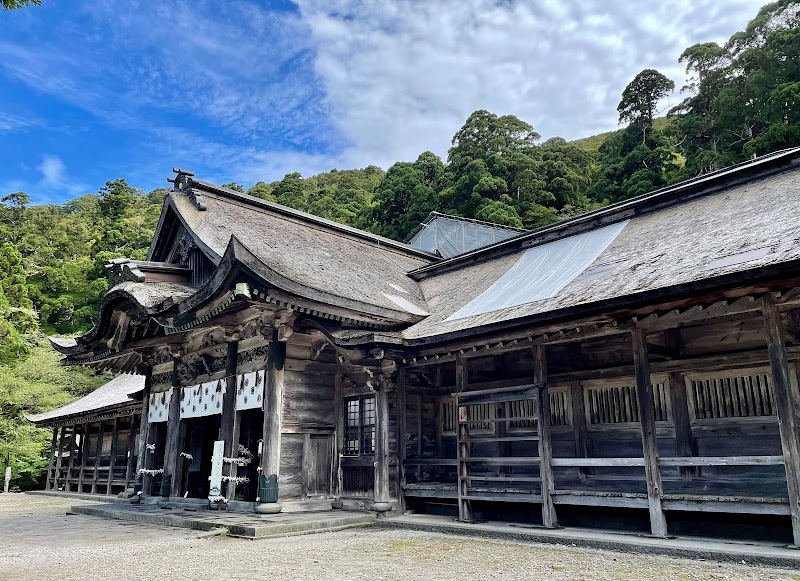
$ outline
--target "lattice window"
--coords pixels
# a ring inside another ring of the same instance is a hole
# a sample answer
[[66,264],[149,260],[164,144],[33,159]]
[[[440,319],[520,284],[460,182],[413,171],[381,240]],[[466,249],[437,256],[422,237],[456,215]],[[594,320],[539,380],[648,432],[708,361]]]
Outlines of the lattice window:
[[536,414],[536,401],[530,399],[526,400],[511,401],[506,403],[506,413],[508,418],[521,418],[508,422],[509,429],[531,429],[536,428],[536,423],[534,419]]
[[455,400],[454,398],[441,398],[440,403],[441,431],[442,435],[457,435],[457,410]]
[[345,454],[351,456],[362,454],[372,454],[375,450],[376,419],[375,396],[359,396],[345,399]]
[[[588,387],[586,391],[586,407],[589,423],[594,425],[605,424],[639,423],[640,419],[635,385]],[[653,383],[654,412],[656,421],[669,421],[669,414],[668,397],[665,383]]]
[[769,374],[764,373],[753,373],[755,374],[729,377],[712,377],[690,380],[692,404],[695,419],[713,419],[735,417],[756,417],[773,416],[777,414],[771,382]]
[[550,416],[550,422],[551,426],[563,426],[572,424],[570,394],[568,388],[557,389],[549,390]]

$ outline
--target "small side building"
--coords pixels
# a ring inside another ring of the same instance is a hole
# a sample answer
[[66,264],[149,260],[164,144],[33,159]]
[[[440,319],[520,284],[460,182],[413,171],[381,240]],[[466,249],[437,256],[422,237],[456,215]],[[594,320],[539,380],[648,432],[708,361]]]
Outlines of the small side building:
[[37,427],[53,429],[46,484],[46,489],[112,495],[131,488],[136,475],[142,403],[141,399],[145,388],[145,378],[139,375],[121,374],[89,394],[73,402],[54,410],[28,417]]

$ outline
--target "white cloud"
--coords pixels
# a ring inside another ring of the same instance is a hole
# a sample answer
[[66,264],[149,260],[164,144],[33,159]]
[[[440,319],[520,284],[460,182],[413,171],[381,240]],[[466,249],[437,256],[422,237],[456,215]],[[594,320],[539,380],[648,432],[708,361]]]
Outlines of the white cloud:
[[63,183],[65,178],[65,172],[66,168],[64,163],[61,158],[55,155],[45,155],[37,168],[42,175],[42,182],[46,185],[59,185]]
[[299,0],[300,10],[307,20],[317,48],[316,69],[325,82],[330,108],[339,129],[354,146],[344,159],[359,159],[361,165],[413,159],[427,148],[445,156],[451,137],[473,110],[484,108],[499,114],[513,114],[533,124],[544,137],[559,135],[570,139],[616,128],[616,106],[625,85],[643,68],[657,68],[682,85],[683,72],[676,58],[691,43],[713,40],[723,41],[756,14],[761,0],[732,0],[727,2],[676,0],[645,4],[637,0],[598,3],[561,0],[541,2],[497,2],[493,0],[443,0],[435,2],[404,0],[373,0],[366,2]]

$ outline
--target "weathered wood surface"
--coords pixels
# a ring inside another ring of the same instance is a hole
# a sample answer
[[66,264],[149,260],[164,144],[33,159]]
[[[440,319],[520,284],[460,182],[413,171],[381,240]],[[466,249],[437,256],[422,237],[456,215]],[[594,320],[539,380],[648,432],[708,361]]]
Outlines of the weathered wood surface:
[[[224,457],[229,458],[237,456],[238,442],[238,413],[236,409],[237,380],[236,371],[238,351],[238,341],[230,341],[227,346],[226,363],[226,386],[223,398],[220,437],[224,442],[223,451]],[[222,474],[226,477],[235,477],[238,473],[238,465],[231,463],[223,463]],[[178,464],[178,431],[176,422],[174,446],[174,460],[173,475]],[[231,481],[227,481],[226,497],[234,500],[236,484]],[[168,446],[171,444],[168,436]]]
[[84,482],[86,463],[89,451],[88,447],[89,445],[89,424],[85,422],[82,426],[82,433],[80,455],[81,459],[78,480],[78,492],[85,492],[84,487]]
[[127,449],[125,480],[125,490],[129,488],[135,472],[135,464],[136,442],[138,436],[136,428],[136,418],[135,414],[131,414],[129,420],[130,426]]
[[[590,456],[590,439],[587,425],[585,409],[584,392],[582,384],[578,382],[572,382],[569,387],[572,409],[572,418],[575,452],[575,456],[585,458]],[[584,468],[579,468],[578,473],[579,478],[583,480],[587,477],[588,471]]]
[[[284,379],[285,343],[277,340],[277,332],[273,333],[272,351],[265,379],[263,438],[261,464],[262,474],[269,476],[275,474],[281,477],[282,433],[284,386]],[[302,467],[298,463],[297,469],[298,484]],[[298,461],[303,457],[301,451]]]
[[115,417],[112,422],[112,437],[108,471],[106,485],[106,495],[110,495],[112,492],[112,482],[114,478],[114,470],[116,459],[119,431],[119,418]]
[[376,503],[388,503],[390,496],[389,477],[389,396],[386,381],[381,381],[376,394],[376,434],[375,457],[375,475],[374,494]]
[[[139,477],[140,470],[148,468],[147,461],[147,454],[146,445],[150,440],[148,416],[149,412],[149,400],[151,389],[152,379],[152,367],[147,367],[144,373],[145,379],[145,386],[143,392],[143,402],[140,419],[138,451],[135,471],[133,477],[135,479]],[[142,487],[143,494],[147,494],[149,489],[144,488],[144,481],[146,477],[142,476],[142,480],[143,488]]]
[[790,507],[794,544],[800,547],[800,443],[798,431],[800,424],[797,385],[792,383],[784,340],[784,336],[780,315],[771,294],[766,294],[762,299],[763,312],[772,376],[772,382],[777,408]]
[[171,394],[169,412],[167,420],[167,430],[164,457],[163,475],[162,479],[172,476],[172,488],[170,492],[171,497],[177,495],[178,490],[175,486],[178,473],[179,458],[179,454],[182,449],[182,444],[179,440],[181,422],[180,417],[181,387],[174,386]]
[[636,370],[636,392],[639,410],[648,494],[648,502],[650,515],[651,531],[654,536],[661,537],[667,537],[667,524],[660,498],[663,488],[658,462],[658,446],[656,436],[656,425],[653,407],[653,395],[645,330],[636,328],[632,332],[634,366]]
[[53,487],[54,481],[53,477],[56,459],[55,454],[57,444],[59,427],[54,427],[53,430],[48,467],[48,471],[46,479],[46,490],[51,490]]
[[97,484],[99,476],[100,459],[102,454],[102,450],[104,435],[104,421],[100,420],[98,423],[98,432],[95,449],[94,458],[94,463],[91,487],[91,493],[93,494],[97,493]]
[[400,368],[397,373],[396,401],[397,417],[396,427],[397,433],[396,439],[397,443],[397,485],[395,494],[400,504],[399,509],[403,514],[406,507],[402,491],[406,483],[406,466],[405,461],[407,453],[407,398],[406,371],[404,368]]
[[[470,449],[467,441],[469,438],[468,407],[459,405],[457,409],[458,417],[458,434],[457,453],[459,482],[458,487],[458,498],[459,520],[463,522],[470,522],[472,518],[471,502],[468,497],[469,471],[468,461],[470,453]],[[468,388],[468,360],[459,356],[456,360],[456,389],[457,393],[465,392]]]
[[538,444],[541,485],[542,507],[542,519],[545,527],[554,528],[558,526],[556,511],[553,501],[554,486],[554,477],[552,469],[552,438],[550,430],[550,404],[547,386],[547,374],[545,348],[543,345],[534,345],[532,349],[534,365],[533,372],[533,383],[542,386],[537,390],[535,412],[539,438]]

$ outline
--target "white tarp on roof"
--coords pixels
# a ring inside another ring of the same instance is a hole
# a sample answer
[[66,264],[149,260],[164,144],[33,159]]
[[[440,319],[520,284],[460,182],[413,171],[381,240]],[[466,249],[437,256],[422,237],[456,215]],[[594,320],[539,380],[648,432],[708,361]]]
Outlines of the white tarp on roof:
[[553,297],[594,262],[627,225],[628,221],[625,221],[537,246],[526,251],[508,271],[480,295],[451,315],[446,320],[455,320]]

